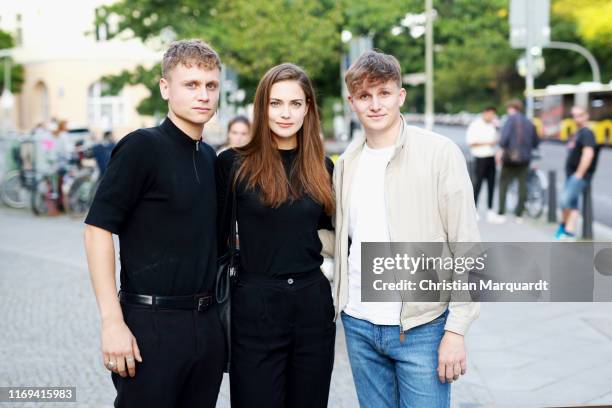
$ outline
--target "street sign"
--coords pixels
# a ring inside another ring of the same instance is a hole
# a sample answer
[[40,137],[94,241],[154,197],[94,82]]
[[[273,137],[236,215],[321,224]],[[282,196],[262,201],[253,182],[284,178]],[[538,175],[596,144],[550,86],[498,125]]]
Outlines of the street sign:
[[510,0],[510,7],[509,19],[510,27],[510,44],[512,48],[545,47],[550,41],[550,28],[549,24],[550,6],[550,0]]
[[356,61],[363,53],[372,49],[373,47],[373,38],[370,36],[359,36],[359,37],[351,39],[349,45],[349,65]]
[[[545,69],[545,61],[542,56],[533,57],[531,70],[534,78],[537,77],[543,73]],[[516,64],[516,68],[520,76],[526,77],[527,73],[527,63],[526,58],[527,57],[523,56],[517,60]]]

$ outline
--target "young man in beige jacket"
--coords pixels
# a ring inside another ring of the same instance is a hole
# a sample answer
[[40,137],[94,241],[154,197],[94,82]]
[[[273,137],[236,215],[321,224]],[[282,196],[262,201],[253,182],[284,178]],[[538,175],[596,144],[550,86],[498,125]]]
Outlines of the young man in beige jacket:
[[401,72],[397,58],[375,51],[369,51],[362,55],[347,71],[345,79],[349,92],[349,103],[364,128],[365,138],[354,140],[335,165],[334,180],[337,207],[336,216],[334,291],[336,313],[341,315],[346,337],[348,352],[360,405],[366,407],[450,407],[450,384],[466,372],[466,355],[464,335],[479,313],[479,304],[468,302],[401,302],[361,302],[361,242],[475,242],[480,240],[472,189],[463,155],[458,147],[447,138],[406,124],[399,111],[407,93],[401,86]]

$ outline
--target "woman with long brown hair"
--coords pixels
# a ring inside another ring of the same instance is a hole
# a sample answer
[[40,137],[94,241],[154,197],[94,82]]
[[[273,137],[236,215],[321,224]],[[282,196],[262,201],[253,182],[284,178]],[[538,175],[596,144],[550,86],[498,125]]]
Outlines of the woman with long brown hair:
[[329,282],[320,270],[323,259],[321,255],[322,245],[318,235],[318,229],[332,229],[330,216],[334,209],[331,178],[333,164],[324,154],[314,89],[305,72],[298,66],[287,63],[272,67],[261,80],[255,93],[252,141],[244,147],[225,151],[218,158],[217,188],[219,200],[221,253],[225,251],[232,237],[230,232],[232,205],[234,199],[240,246],[238,276],[232,295],[230,388],[232,407],[326,407],[334,355],[335,329],[333,304]]

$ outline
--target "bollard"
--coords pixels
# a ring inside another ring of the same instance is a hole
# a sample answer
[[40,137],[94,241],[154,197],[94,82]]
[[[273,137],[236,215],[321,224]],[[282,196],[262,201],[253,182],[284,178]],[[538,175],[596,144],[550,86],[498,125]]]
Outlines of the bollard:
[[557,209],[556,188],[557,190],[556,183],[556,172],[553,170],[549,170],[548,173],[548,223],[557,223]]
[[583,211],[582,238],[592,240],[593,238],[593,210],[591,190],[591,184],[589,180],[586,184],[583,194]]

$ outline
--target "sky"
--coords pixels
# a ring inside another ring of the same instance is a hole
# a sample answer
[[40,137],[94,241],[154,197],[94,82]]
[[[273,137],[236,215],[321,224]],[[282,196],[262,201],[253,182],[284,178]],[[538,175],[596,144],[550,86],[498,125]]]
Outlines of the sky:
[[111,1],[101,0],[55,0],[51,1],[45,0],[0,0],[0,28],[14,33],[17,26],[16,16],[21,13],[21,21],[23,36],[23,46],[29,47],[50,46],[57,46],[63,42],[69,43],[86,39],[85,32],[93,30],[94,26],[93,22],[95,8],[101,5],[111,3]]
[[158,57],[156,51],[144,46],[139,40],[124,41],[120,40],[100,43],[95,43],[94,26],[95,9],[103,5],[113,3],[113,0],[0,0],[0,29],[7,31],[15,35],[18,25],[17,16],[21,15],[22,42],[20,51],[13,55],[20,63],[62,59],[94,59],[111,57],[132,59],[136,54],[145,59],[154,59]]

